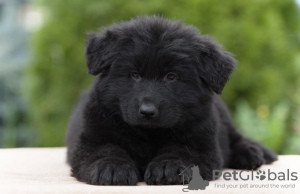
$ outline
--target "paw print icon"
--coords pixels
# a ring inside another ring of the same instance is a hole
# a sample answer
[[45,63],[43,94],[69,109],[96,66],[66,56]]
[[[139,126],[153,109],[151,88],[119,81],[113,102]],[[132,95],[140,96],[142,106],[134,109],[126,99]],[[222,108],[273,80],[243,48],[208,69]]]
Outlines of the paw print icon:
[[256,178],[262,180],[264,180],[266,178],[265,173],[265,171],[262,171],[260,170],[256,172],[257,174]]

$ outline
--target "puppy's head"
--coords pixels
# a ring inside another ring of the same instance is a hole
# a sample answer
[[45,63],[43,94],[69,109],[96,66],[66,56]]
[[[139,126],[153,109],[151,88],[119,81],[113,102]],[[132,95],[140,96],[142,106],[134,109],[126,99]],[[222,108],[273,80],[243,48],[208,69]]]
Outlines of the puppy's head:
[[99,92],[99,98],[108,109],[112,112],[120,112],[121,117],[130,125],[155,128],[169,128],[181,123],[196,121],[202,115],[206,114],[210,107],[211,100],[214,93],[221,94],[222,91],[234,68],[235,61],[231,54],[222,50],[221,47],[207,36],[201,36],[197,30],[191,26],[185,26],[180,22],[171,21],[155,16],[150,17],[146,16],[118,24],[112,26],[103,30],[102,34],[92,34],[87,42],[86,51],[86,57],[89,73],[93,75],[101,74],[100,79],[95,87]]

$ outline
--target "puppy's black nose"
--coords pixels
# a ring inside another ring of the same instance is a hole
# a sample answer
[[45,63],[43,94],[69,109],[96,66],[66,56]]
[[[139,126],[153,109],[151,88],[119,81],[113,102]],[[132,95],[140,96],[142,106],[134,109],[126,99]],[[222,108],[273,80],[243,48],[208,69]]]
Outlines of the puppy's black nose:
[[144,117],[142,118],[150,119],[154,118],[158,113],[158,109],[156,107],[153,103],[142,103],[139,110],[140,114]]

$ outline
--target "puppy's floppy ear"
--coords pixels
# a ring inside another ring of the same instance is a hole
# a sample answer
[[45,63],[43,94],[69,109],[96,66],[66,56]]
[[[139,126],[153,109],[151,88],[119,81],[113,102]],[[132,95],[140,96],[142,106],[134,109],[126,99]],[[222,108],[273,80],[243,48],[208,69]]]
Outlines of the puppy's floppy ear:
[[200,74],[201,79],[215,92],[218,94],[221,94],[224,87],[234,69],[236,62],[231,53],[222,50],[222,47],[211,39],[209,36],[201,36],[199,40],[200,56],[200,63],[198,67]]
[[85,54],[86,58],[86,62],[88,67],[88,73],[94,75],[96,75],[102,72],[106,69],[108,69],[111,64],[113,61],[115,55],[114,51],[114,47],[116,40],[117,39],[115,35],[109,31],[104,31],[106,32],[101,35],[100,35],[93,33],[88,34],[89,38],[86,44]]

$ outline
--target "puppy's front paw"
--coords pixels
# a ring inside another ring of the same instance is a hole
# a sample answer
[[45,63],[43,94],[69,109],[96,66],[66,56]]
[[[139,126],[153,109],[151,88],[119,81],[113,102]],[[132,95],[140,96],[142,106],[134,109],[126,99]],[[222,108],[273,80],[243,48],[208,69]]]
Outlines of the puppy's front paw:
[[[154,162],[150,162],[146,170],[144,178],[147,184],[152,185],[164,185],[171,184],[173,185],[180,184],[184,183],[188,183],[192,175],[192,172],[190,168],[186,168],[189,166],[184,165],[182,161],[180,160],[162,160],[164,161]],[[182,175],[179,174],[182,173]],[[183,179],[184,176],[184,181]]]
[[131,164],[127,161],[123,159],[117,158],[102,158],[104,159],[100,159],[94,163],[86,169],[82,169],[80,174],[76,174],[73,170],[73,176],[74,176],[80,180],[89,183],[87,184],[100,185],[136,185],[138,181],[138,172],[135,166]]

